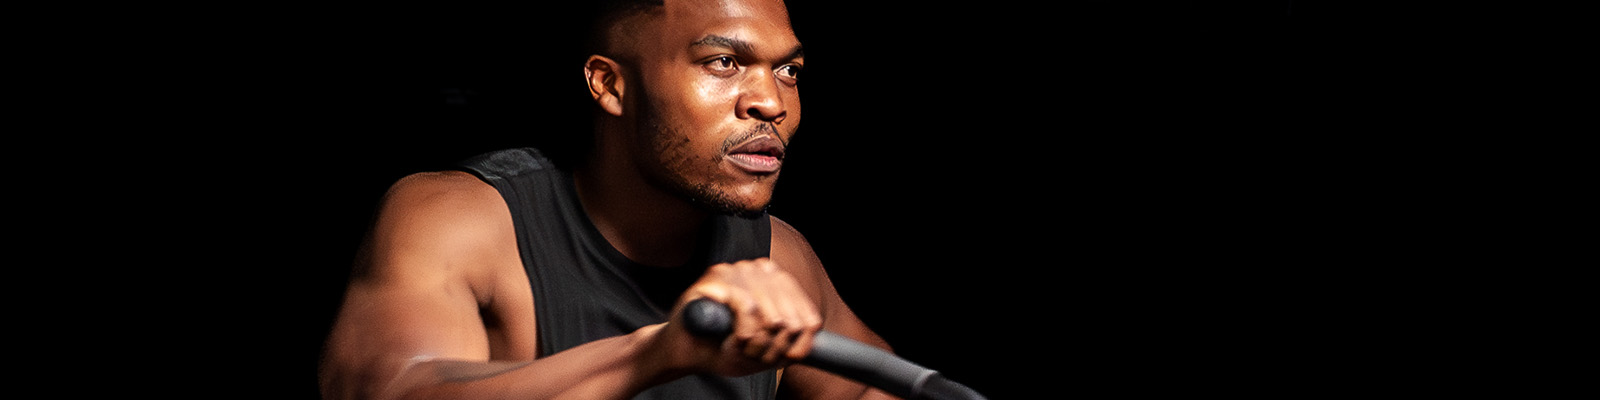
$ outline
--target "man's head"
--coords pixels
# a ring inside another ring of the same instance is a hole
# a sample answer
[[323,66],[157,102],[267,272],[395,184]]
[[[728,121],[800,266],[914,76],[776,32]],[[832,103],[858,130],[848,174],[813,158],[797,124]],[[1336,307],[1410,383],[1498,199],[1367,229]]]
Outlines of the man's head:
[[747,215],[758,214],[769,204],[786,145],[801,122],[797,80],[804,61],[800,44],[790,26],[785,6],[779,0],[665,0],[663,4],[621,7],[606,20],[584,69],[590,92],[598,108],[595,156],[602,162],[628,163],[640,173],[647,183],[678,194],[714,211]]

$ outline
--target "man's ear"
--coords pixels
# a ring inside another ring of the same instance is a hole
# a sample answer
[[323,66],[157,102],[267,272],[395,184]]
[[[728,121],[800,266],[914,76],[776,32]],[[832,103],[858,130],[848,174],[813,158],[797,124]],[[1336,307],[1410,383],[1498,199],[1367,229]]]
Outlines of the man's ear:
[[615,116],[623,116],[622,99],[625,92],[625,81],[619,64],[610,58],[597,55],[591,55],[586,62],[584,71],[591,95],[598,105],[607,112]]

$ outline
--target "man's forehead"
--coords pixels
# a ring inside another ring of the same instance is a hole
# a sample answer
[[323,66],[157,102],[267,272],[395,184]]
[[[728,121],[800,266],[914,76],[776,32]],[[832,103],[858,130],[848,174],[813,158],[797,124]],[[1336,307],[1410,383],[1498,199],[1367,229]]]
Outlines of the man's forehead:
[[786,31],[790,30],[787,11],[783,3],[777,0],[666,0],[664,9],[665,21],[679,28],[700,29],[722,25],[754,25]]
[[[673,42],[686,41],[679,45],[702,41],[707,37],[733,38],[748,43],[763,43],[784,47],[796,45],[789,23],[784,4],[776,0],[668,0],[664,20],[667,30],[677,32],[666,34],[663,38]],[[774,40],[786,43],[769,43]]]
[[664,3],[669,12],[678,11],[688,16],[731,18],[765,18],[776,17],[787,20],[787,10],[782,0],[666,0]]

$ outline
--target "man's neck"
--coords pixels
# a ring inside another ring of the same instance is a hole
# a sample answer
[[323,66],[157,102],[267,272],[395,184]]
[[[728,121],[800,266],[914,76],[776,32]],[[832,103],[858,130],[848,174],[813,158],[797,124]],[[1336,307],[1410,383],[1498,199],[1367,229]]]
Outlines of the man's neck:
[[609,243],[632,261],[651,266],[678,266],[686,264],[693,255],[702,229],[706,227],[709,213],[696,207],[677,195],[653,186],[624,163],[599,161],[585,164],[573,174],[579,199],[590,220]]

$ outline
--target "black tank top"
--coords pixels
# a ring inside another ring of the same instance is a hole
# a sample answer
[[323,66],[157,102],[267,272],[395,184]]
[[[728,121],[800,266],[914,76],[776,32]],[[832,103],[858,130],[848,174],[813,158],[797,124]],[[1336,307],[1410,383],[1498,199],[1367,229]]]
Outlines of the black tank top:
[[[677,298],[711,265],[768,256],[770,252],[770,221],[765,215],[752,219],[720,215],[713,216],[702,244],[686,267],[660,268],[636,264],[614,248],[594,227],[580,204],[569,172],[557,169],[535,149],[523,148],[492,152],[466,160],[460,165],[497,189],[509,207],[514,223],[521,259],[531,283],[536,310],[538,357],[545,357],[588,342],[626,334],[644,326],[666,321]],[[692,375],[648,390],[635,399],[772,399],[777,382],[775,369],[743,377],[729,378],[712,375]]]

